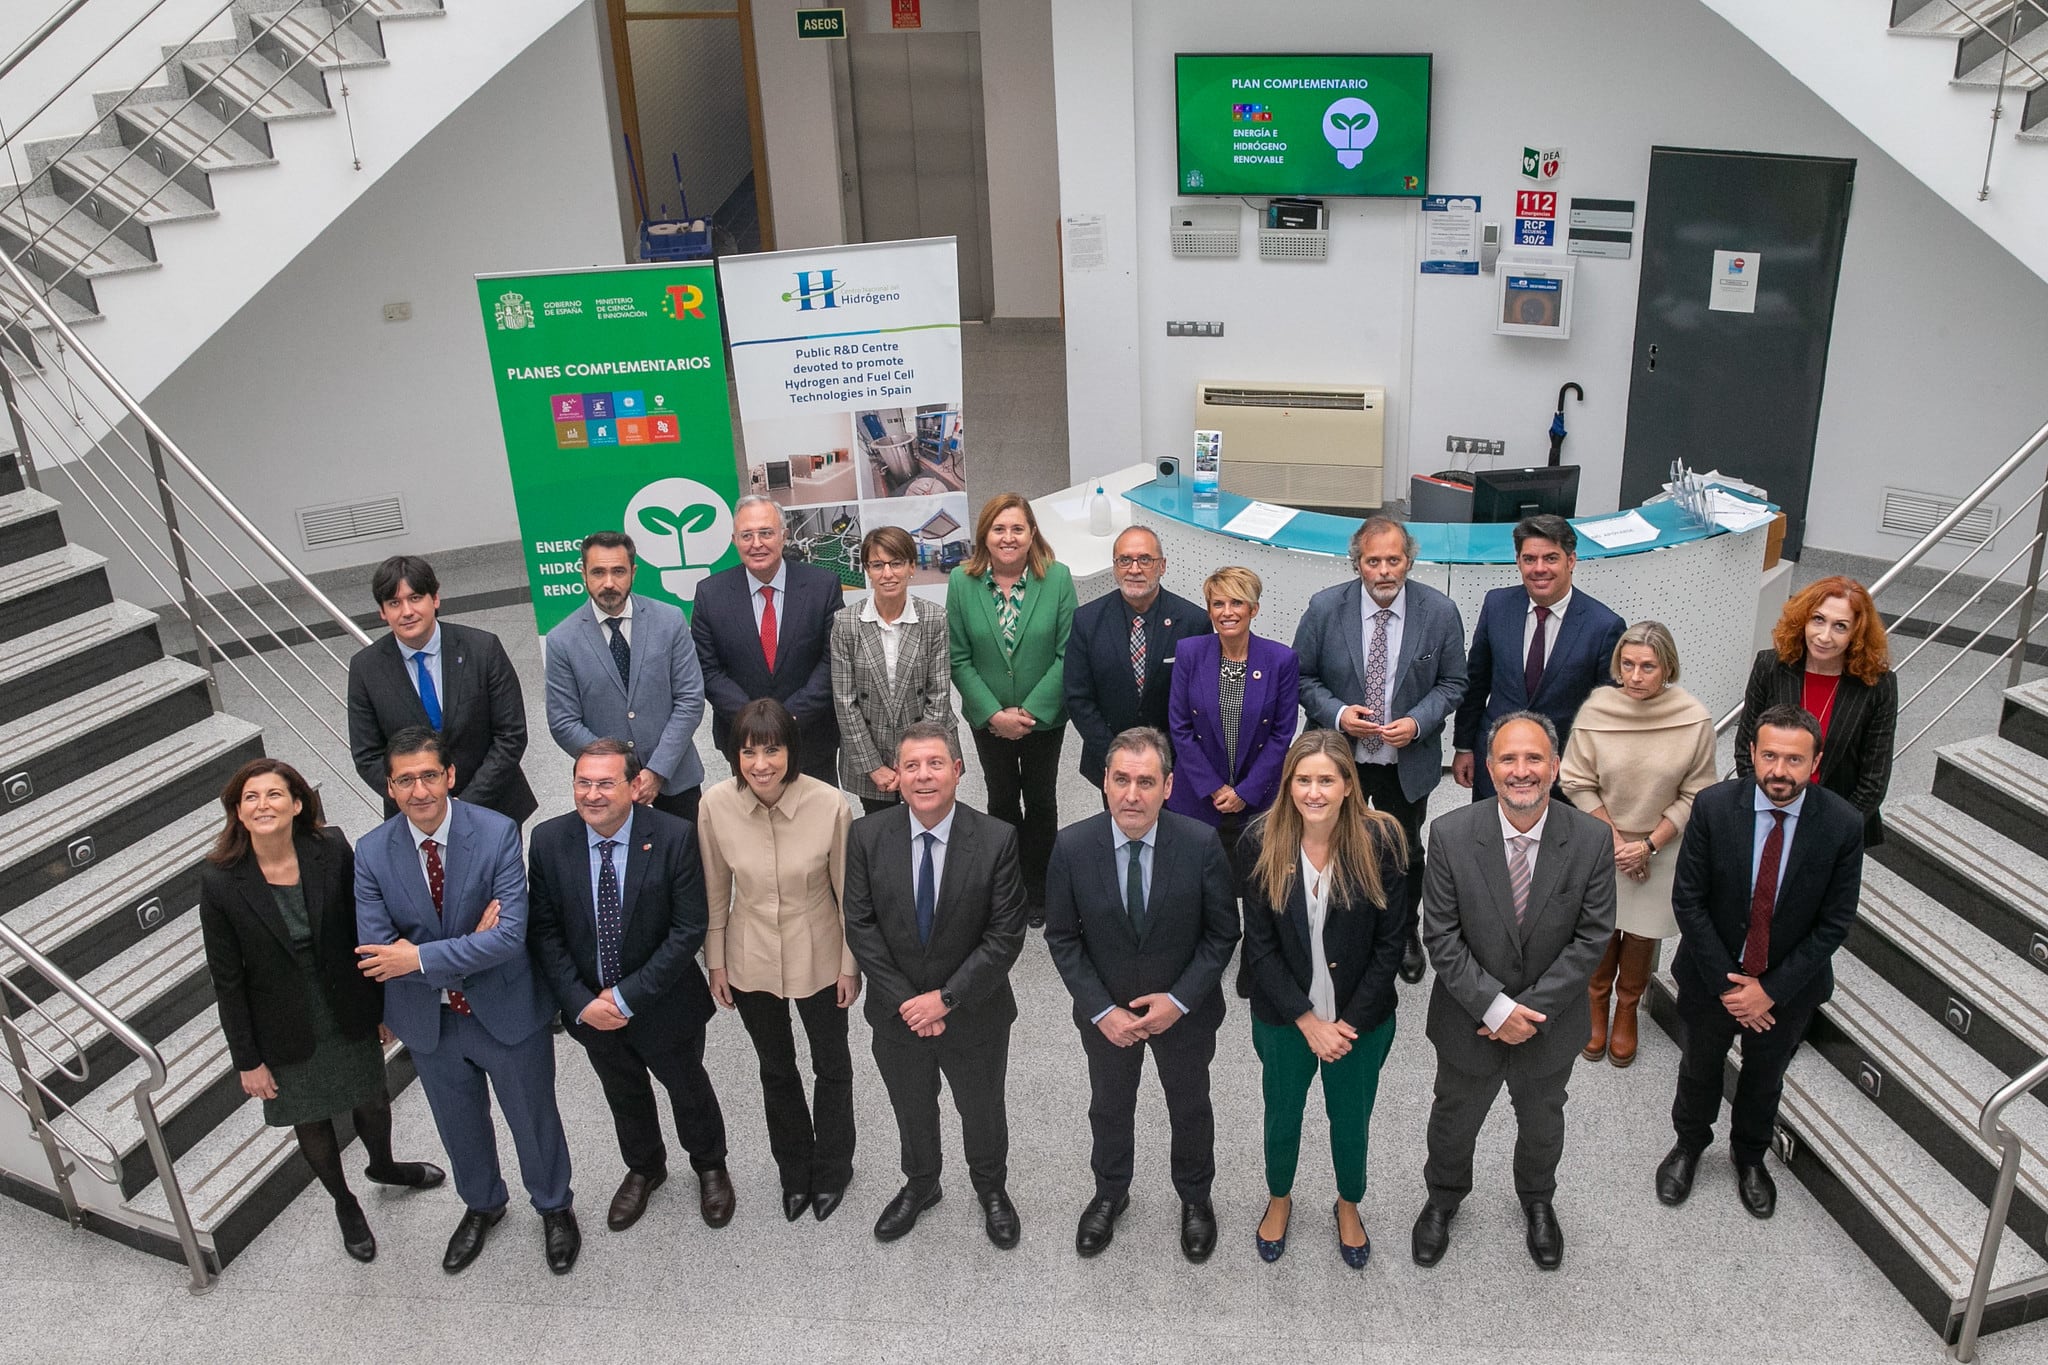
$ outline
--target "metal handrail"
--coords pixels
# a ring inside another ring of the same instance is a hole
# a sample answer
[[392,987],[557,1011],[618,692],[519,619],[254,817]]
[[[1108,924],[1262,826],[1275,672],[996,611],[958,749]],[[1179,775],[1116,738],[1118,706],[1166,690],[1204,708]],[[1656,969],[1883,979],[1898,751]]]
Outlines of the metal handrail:
[[[2018,61],[2048,84],[2048,74],[2017,52],[2008,39],[1999,35],[1997,31],[1972,14],[1956,0],[1944,0],[1952,9],[1977,29],[1997,43],[2012,60]],[[2033,9],[2048,17],[2048,8],[2034,0],[2018,0],[2008,12],[2014,21],[2010,28],[2016,29],[2018,14],[2022,7]]]
[[[213,1287],[213,1271],[202,1248],[157,1116],[153,1095],[168,1082],[168,1069],[158,1049],[15,931],[0,922],[0,945],[106,1030],[106,1034],[144,1063],[147,1074],[130,1095],[191,1276],[190,1292],[203,1295]],[[54,1098],[29,1071],[20,1048],[25,1036],[10,1011],[0,1010],[0,1033],[4,1033],[12,1062],[23,1087],[22,1099],[51,1162],[52,1176],[69,1221],[75,1226],[81,1222],[81,1211],[69,1183],[69,1173],[54,1156],[57,1146],[78,1156],[76,1149],[52,1127],[43,1106],[46,1097],[77,1118],[75,1108]],[[47,1019],[48,1014],[36,1005],[32,1011]]]
[[88,0],[68,0],[63,6],[33,32],[4,59],[0,59],[0,79],[8,74],[90,1]]
[[2000,1152],[2000,1163],[1961,1328],[1955,1348],[1955,1360],[1966,1363],[1973,1360],[2001,1241],[2012,1202],[2022,1156],[2021,1138],[2003,1123],[2001,1114],[2014,1101],[2048,1079],[2048,1058],[2044,1058],[2000,1088],[1984,1104],[1977,1123],[1977,1135]]

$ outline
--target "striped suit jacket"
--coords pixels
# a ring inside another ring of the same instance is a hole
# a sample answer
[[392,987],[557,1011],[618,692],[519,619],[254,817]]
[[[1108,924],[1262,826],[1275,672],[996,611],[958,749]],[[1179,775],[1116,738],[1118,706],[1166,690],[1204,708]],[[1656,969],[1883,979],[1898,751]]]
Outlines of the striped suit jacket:
[[948,627],[943,603],[919,597],[907,605],[917,615],[917,623],[904,625],[894,676],[888,670],[878,624],[861,619],[864,609],[850,605],[834,615],[829,644],[831,687],[840,736],[839,767],[842,787],[867,800],[887,800],[891,795],[876,788],[867,775],[877,766],[893,766],[898,738],[906,725],[923,720],[953,725]]
[[[1831,712],[1818,767],[1818,784],[1850,801],[1863,817],[1865,849],[1882,843],[1881,804],[1887,792],[1893,758],[1898,703],[1897,676],[1889,670],[1870,686],[1845,671]],[[1753,777],[1750,751],[1756,732],[1755,718],[1766,708],[1780,703],[1802,706],[1804,673],[1803,664],[1785,665],[1772,648],[1758,653],[1747,687],[1735,745],[1736,775],[1744,779]]]

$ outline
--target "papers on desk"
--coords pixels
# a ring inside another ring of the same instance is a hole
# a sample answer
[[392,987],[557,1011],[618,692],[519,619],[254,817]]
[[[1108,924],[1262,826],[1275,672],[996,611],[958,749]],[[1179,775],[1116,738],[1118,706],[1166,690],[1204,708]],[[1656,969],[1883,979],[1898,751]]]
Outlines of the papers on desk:
[[1746,531],[1771,522],[1777,514],[1767,506],[1716,487],[1708,489],[1709,513],[1714,524],[1731,532]]
[[1583,521],[1576,523],[1576,530],[1605,548],[1614,549],[1645,543],[1656,539],[1659,533],[1656,527],[1634,509],[1624,513],[1595,521]]
[[1225,532],[1256,539],[1271,539],[1298,514],[1298,510],[1257,501],[1253,501],[1222,527]]

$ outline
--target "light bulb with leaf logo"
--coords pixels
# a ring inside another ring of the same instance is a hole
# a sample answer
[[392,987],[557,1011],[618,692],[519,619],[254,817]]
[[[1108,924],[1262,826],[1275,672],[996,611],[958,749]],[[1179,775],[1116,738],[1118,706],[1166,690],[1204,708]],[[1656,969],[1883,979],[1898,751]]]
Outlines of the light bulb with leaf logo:
[[623,521],[629,534],[633,534],[639,558],[659,570],[663,589],[680,600],[692,599],[696,587],[731,545],[732,512],[724,497],[696,480],[672,477],[654,481],[639,490],[628,504]]
[[1351,170],[1361,164],[1364,152],[1376,139],[1379,129],[1379,120],[1373,107],[1357,97],[1345,97],[1335,101],[1326,109],[1322,123],[1323,136],[1336,151],[1341,166]]

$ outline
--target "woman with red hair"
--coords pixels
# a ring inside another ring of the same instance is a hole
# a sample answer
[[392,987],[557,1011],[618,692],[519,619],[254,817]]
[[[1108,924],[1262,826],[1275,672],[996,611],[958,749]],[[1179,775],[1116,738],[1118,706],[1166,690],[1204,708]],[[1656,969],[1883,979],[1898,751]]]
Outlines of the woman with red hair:
[[1792,596],[1773,631],[1773,646],[1757,655],[1746,691],[1735,754],[1738,777],[1751,776],[1750,750],[1756,731],[1756,717],[1773,704],[1785,703],[1802,707],[1819,720],[1823,747],[1812,780],[1851,801],[1864,816],[1866,849],[1882,843],[1880,808],[1890,779],[1898,704],[1897,681],[1890,669],[1887,633],[1867,588],[1849,577],[1833,576],[1816,581]]

